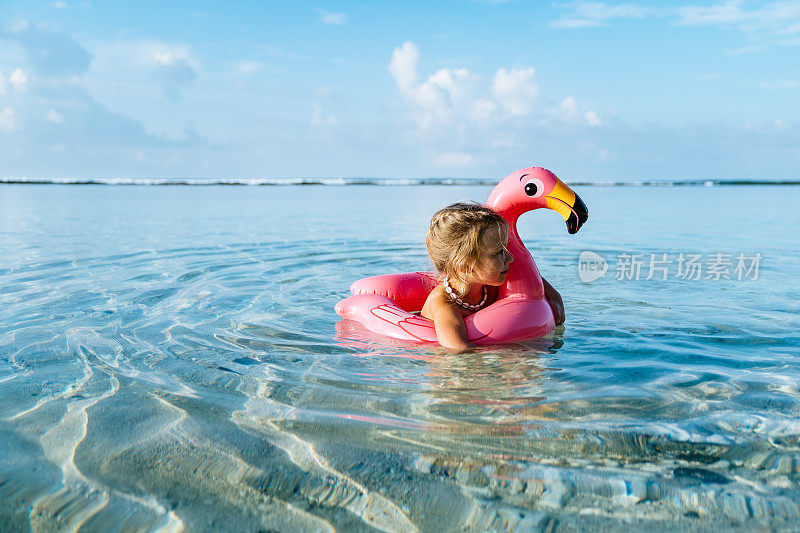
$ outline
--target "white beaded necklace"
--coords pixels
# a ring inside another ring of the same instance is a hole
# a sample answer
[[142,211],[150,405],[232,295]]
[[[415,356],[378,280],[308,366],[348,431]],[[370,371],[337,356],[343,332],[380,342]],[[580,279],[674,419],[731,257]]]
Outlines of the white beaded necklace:
[[446,276],[443,281],[443,285],[448,296],[457,304],[463,308],[474,311],[481,309],[486,302],[488,294],[487,288],[484,284],[483,288],[483,296],[480,302],[476,304],[469,304],[465,302],[460,298],[456,296],[453,290],[449,284]]

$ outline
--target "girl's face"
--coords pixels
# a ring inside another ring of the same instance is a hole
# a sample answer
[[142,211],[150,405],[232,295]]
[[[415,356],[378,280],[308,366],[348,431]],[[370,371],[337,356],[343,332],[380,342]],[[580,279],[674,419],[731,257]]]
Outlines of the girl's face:
[[498,286],[505,282],[509,266],[514,259],[506,247],[508,243],[508,235],[497,227],[491,227],[483,233],[480,244],[481,253],[477,262],[469,277],[471,282],[485,285]]

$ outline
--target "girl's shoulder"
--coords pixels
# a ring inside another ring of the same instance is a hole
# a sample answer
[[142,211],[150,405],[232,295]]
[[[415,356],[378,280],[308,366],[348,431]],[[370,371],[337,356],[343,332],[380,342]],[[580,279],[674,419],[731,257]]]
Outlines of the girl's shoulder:
[[426,318],[433,320],[434,315],[441,310],[447,310],[455,314],[464,318],[475,312],[463,308],[457,304],[449,297],[444,288],[443,284],[439,284],[430,292],[422,309],[420,315]]
[[457,310],[458,308],[448,296],[442,284],[439,284],[430,292],[421,311],[421,316],[432,320],[436,313],[444,309],[453,310]]

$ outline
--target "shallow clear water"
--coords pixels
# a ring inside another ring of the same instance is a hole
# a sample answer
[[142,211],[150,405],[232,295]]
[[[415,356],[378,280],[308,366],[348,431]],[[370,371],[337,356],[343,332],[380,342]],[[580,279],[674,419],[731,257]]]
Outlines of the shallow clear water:
[[[431,530],[630,529],[795,527],[800,517],[800,252],[798,245],[800,186],[648,188],[588,187],[577,190],[590,209],[589,223],[570,237],[557,214],[547,211],[526,214],[519,229],[544,276],[564,295],[568,321],[550,339],[455,357],[434,349],[385,344],[346,330],[337,336],[334,306],[353,280],[370,275],[428,268],[423,241],[430,215],[441,206],[464,198],[484,200],[488,186],[136,187],[114,186],[7,185],[0,187],[0,521],[10,529],[155,530],[324,530],[328,529]],[[671,264],[667,279],[614,279],[620,255],[703,254],[762,254],[757,280],[678,279]],[[586,284],[578,276],[578,256],[590,249],[610,263],[605,278]]]

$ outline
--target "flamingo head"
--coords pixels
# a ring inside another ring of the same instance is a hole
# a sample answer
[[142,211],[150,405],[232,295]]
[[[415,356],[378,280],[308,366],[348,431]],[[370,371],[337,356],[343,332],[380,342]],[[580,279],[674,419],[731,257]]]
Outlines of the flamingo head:
[[588,210],[582,200],[554,174],[548,170],[541,167],[529,167],[514,172],[502,180],[491,192],[486,204],[490,208],[496,211],[510,222],[516,220],[521,214],[539,208],[549,208],[559,213],[565,220],[569,234],[575,234],[588,218]]

